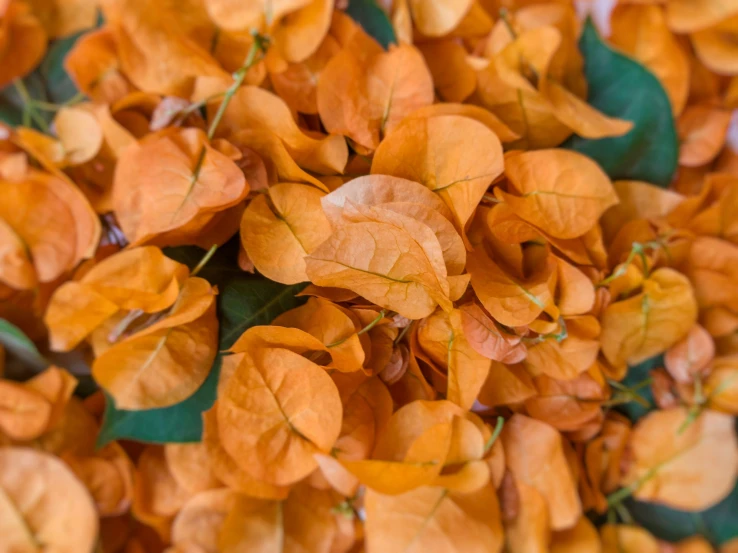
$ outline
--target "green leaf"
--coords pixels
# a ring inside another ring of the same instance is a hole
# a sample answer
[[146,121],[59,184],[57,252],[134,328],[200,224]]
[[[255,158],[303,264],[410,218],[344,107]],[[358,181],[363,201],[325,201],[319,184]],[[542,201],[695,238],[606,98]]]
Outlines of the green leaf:
[[380,43],[386,50],[390,44],[397,43],[395,32],[389,19],[384,10],[379,6],[375,0],[350,0],[346,12],[350,17],[360,24],[363,29]]
[[240,335],[250,327],[269,324],[276,316],[305,302],[307,298],[294,297],[305,287],[305,283],[288,286],[261,278],[242,278],[230,283],[221,293],[219,304],[221,330],[220,339],[220,346],[222,350],[230,348]]
[[[12,126],[17,126],[23,124],[23,119],[24,101],[17,89],[15,85],[11,84],[0,90],[0,121]],[[37,69],[22,80],[31,98],[42,101],[49,101],[44,81]],[[53,117],[53,113],[47,112],[38,112],[38,114],[48,125]],[[34,128],[39,129],[38,125],[32,124]]]
[[722,501],[713,507],[699,513],[679,511],[662,505],[638,501],[630,499],[625,502],[626,507],[635,521],[659,538],[669,541],[678,541],[696,534],[702,535],[716,546],[738,537],[738,486]]
[[79,38],[87,31],[54,41],[50,46],[44,59],[37,70],[45,82],[47,92],[49,99],[52,103],[61,104],[67,102],[76,96],[79,92],[76,86],[71,79],[65,69],[63,64],[66,56]]
[[[206,279],[212,284],[221,288],[227,285],[231,280],[243,277],[246,273],[238,267],[237,260],[240,238],[236,236],[218,249],[204,267],[199,271],[198,276]],[[177,246],[163,249],[163,253],[172,259],[188,266],[191,270],[195,268],[207,253],[204,249],[194,246]]]
[[4,319],[0,319],[0,343],[10,352],[19,358],[25,363],[39,369],[47,367],[49,363],[44,358],[33,342],[21,329]]
[[169,407],[138,411],[119,410],[115,407],[113,399],[106,392],[106,408],[102,425],[97,440],[97,446],[101,447],[114,440],[129,439],[149,443],[183,443],[201,441],[203,426],[201,414],[212,406],[216,397],[216,391],[222,358],[218,356],[206,380],[194,394],[182,402]]
[[[257,275],[250,275],[239,268],[236,261],[238,252],[239,239],[236,237],[220,248],[198,274],[219,288],[218,309],[220,324],[220,349],[225,350],[231,347],[244,331],[253,326],[270,324],[275,317],[288,310],[303,304],[307,299],[294,296],[305,287],[304,283],[289,286],[274,282]],[[206,253],[203,249],[191,246],[164,249],[164,254],[192,268],[197,265]]]
[[561,146],[578,151],[596,160],[611,178],[641,180],[667,188],[677,167],[679,145],[669,100],[657,78],[637,62],[613,50],[602,41],[590,19],[585,25],[579,44],[585,59],[585,73],[589,86],[589,103],[607,115],[632,121],[635,127],[625,136],[594,140],[573,136]]
[[23,101],[15,88],[11,85],[0,91],[0,121],[11,126],[16,126],[21,125],[22,121]]
[[[626,376],[620,383],[627,387],[632,388],[642,383],[650,377],[650,371],[654,369],[664,367],[664,359],[663,355],[657,355],[637,365],[629,367]],[[639,389],[637,393],[641,397],[651,405],[651,410],[634,401],[629,402],[618,406],[616,410],[627,416],[631,421],[635,422],[644,416],[650,411],[655,408],[654,398],[652,394],[650,386],[646,386]]]

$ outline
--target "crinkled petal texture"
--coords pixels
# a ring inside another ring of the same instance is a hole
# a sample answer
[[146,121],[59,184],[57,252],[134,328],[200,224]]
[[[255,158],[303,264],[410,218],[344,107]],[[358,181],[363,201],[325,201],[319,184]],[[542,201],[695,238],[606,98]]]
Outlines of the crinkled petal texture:
[[269,484],[252,476],[238,465],[235,460],[224,448],[220,440],[219,427],[217,415],[218,407],[218,400],[210,410],[203,413],[203,442],[213,474],[228,487],[251,497],[270,499],[283,499],[288,496],[289,488]]
[[0,450],[0,526],[3,548],[9,551],[37,551],[41,543],[44,548],[62,553],[92,553],[98,535],[98,517],[92,499],[84,486],[61,460],[49,454],[25,448],[5,447]]
[[553,149],[523,152],[511,152],[505,156],[505,174],[510,184],[507,191],[497,188],[496,193],[501,200],[509,204],[517,216],[540,228],[553,237],[567,239],[580,237],[594,227],[603,213],[619,201],[609,179],[595,162],[582,154],[566,150]]
[[216,214],[241,202],[247,195],[249,187],[242,172],[232,159],[209,144],[203,130],[192,129],[168,129],[149,135],[123,152],[116,166],[113,194],[114,210],[123,232],[133,245],[149,243],[160,245],[191,244]]
[[92,369],[96,381],[112,395],[118,408],[131,410],[164,407],[178,403],[193,394],[201,385],[209,373],[217,352],[218,328],[215,305],[215,291],[206,280],[193,276],[185,282],[177,300],[163,319],[115,344],[95,359]]
[[697,320],[697,304],[690,282],[686,277],[672,269],[664,268],[655,270],[643,283],[641,292],[627,299],[610,304],[606,309],[602,318],[602,351],[609,362],[616,366],[626,363],[634,365],[667,349],[685,337]]
[[306,259],[308,277],[316,285],[350,289],[382,307],[393,310],[410,319],[419,319],[429,315],[439,304],[445,309],[451,308],[449,284],[445,274],[437,274],[427,252],[413,235],[405,229],[388,223],[374,222],[360,222],[340,227]]
[[294,483],[305,477],[317,467],[313,454],[329,452],[340,433],[343,409],[337,388],[324,369],[302,356],[287,349],[275,347],[258,349],[249,353],[228,377],[218,403],[217,413],[220,439],[224,448],[242,469],[257,478],[271,484],[286,485]]
[[266,194],[259,195],[250,203],[241,220],[241,241],[249,257],[258,271],[271,280],[287,284],[293,284],[309,280],[305,268],[305,256],[311,253],[330,235],[331,227],[321,207],[321,199],[325,194],[312,186],[294,183],[282,183],[269,188]]
[[79,189],[61,173],[51,174],[33,169],[28,169],[19,181],[0,179],[0,191],[3,199],[0,203],[0,246],[0,282],[17,289],[31,289],[39,282],[46,283],[51,282],[75,268],[80,261],[92,255],[100,238],[101,230],[100,221]]
[[488,187],[503,171],[502,147],[499,138],[488,127],[473,119],[456,115],[438,115],[426,118],[412,117],[401,124],[385,139],[375,153],[371,170],[373,174],[387,174],[419,182],[438,194],[453,212],[456,225],[460,230],[464,229]]
[[373,174],[356,178],[344,184],[327,195],[321,200],[324,212],[333,225],[340,225],[342,211],[347,201],[352,203],[370,206],[384,204],[409,203],[420,204],[439,213],[448,219],[452,219],[452,214],[441,198],[417,182],[402,178],[385,175]]

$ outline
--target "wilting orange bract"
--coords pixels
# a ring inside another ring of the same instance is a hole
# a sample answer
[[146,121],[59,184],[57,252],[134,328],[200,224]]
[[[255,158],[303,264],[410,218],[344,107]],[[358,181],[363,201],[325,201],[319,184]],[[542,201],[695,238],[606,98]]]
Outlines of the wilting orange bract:
[[[735,492],[738,458],[735,418],[738,413],[738,152],[736,141],[738,4],[731,0],[621,1],[608,13],[595,11],[605,41],[652,72],[668,95],[678,139],[678,169],[667,189],[639,180],[641,148],[623,163],[628,176],[569,148],[603,138],[672,147],[637,121],[618,120],[588,78],[592,60],[579,48],[586,2],[533,0],[126,0],[0,0],[0,118],[21,125],[0,124],[0,522],[0,550],[72,553],[421,553],[710,552],[714,547],[698,537],[667,545],[630,520],[623,499],[638,499],[637,521],[649,502],[698,513],[712,529],[711,508]],[[58,104],[61,52],[71,45],[62,63],[80,94]],[[202,416],[202,424],[171,436],[156,433]],[[649,412],[631,422],[633,402]]]

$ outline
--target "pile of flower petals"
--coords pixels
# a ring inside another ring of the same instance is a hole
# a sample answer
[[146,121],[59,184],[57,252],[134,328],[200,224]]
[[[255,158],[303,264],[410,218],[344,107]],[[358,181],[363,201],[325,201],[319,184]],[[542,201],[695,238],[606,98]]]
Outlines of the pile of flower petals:
[[[738,120],[738,1],[619,2],[611,12],[562,0],[332,0],[250,1],[0,0],[0,325],[0,552],[147,553],[653,552],[738,552],[735,512],[738,470],[738,142],[731,144]],[[599,158],[603,148],[615,151],[644,128],[639,114],[601,103],[585,41],[598,34],[585,12],[594,11],[604,49],[626,55],[647,82],[660,91],[674,137],[641,135],[614,168]],[[78,95],[59,103],[35,97],[59,46],[72,38],[61,67]],[[673,518],[656,530],[643,521],[649,508],[688,512],[702,522],[675,544]],[[666,187],[637,176],[641,166],[666,167],[670,147],[675,163]]]

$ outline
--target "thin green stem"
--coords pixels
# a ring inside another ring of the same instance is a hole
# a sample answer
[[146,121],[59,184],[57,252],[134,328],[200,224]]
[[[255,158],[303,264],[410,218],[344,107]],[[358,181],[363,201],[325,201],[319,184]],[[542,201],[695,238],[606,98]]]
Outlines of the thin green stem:
[[508,31],[513,39],[517,39],[518,35],[512,26],[509,20],[509,11],[505,7],[499,9],[499,16]]
[[678,434],[681,434],[698,419],[706,406],[708,398],[704,396],[703,385],[701,375],[697,374],[694,377],[694,394],[693,398],[694,404],[689,409],[686,418],[678,430]]
[[625,262],[619,265],[615,271],[608,277],[596,284],[596,287],[603,287],[608,285],[612,282],[626,273],[628,267],[632,262],[637,254],[637,249],[641,249],[641,246],[637,241],[632,244],[631,250]]
[[264,52],[267,46],[266,39],[256,33],[252,33],[254,39],[243,66],[234,73],[234,82],[225,92],[223,100],[220,104],[215,116],[210,124],[207,135],[209,140],[212,140],[219,124],[232,98],[243,83],[250,68],[258,62],[263,55],[257,59],[257,55]]
[[633,524],[633,519],[630,513],[626,507],[621,503],[614,504],[614,508],[620,518],[624,524],[629,524],[627,525]]
[[77,92],[73,97],[66,101],[61,105],[66,106],[71,106],[83,102],[87,100],[87,98],[85,94],[81,92]]
[[22,80],[21,79],[17,79],[12,82],[23,102],[23,109],[22,120],[23,126],[29,127],[32,120],[34,122],[45,132],[49,132],[49,128],[45,120],[36,112],[35,103]]
[[550,338],[555,340],[559,343],[568,338],[568,332],[564,318],[559,318],[559,323],[560,329],[558,333],[540,334],[532,338],[524,337],[522,339],[523,343],[527,345],[534,345],[545,341]]
[[204,107],[209,103],[219,99],[225,96],[226,91],[222,91],[211,95],[197,102],[191,104],[178,112],[177,116],[180,121],[186,117],[190,114],[195,112]]
[[192,271],[191,276],[195,276],[199,273],[212,257],[215,253],[219,246],[214,244],[206,253],[197,265]]
[[617,391],[611,399],[602,403],[603,407],[611,407],[624,404],[633,401],[646,408],[650,408],[650,403],[642,396],[637,391],[650,385],[653,380],[649,377],[633,386],[634,387],[628,387],[617,381],[608,379],[608,384]]
[[393,343],[393,345],[395,345],[399,344],[404,337],[409,331],[412,326],[413,326],[414,322],[411,322],[401,330],[397,337],[395,339]]
[[492,434],[489,439],[486,443],[484,449],[485,454],[490,450],[498,438],[504,426],[505,419],[498,415],[495,427]]
[[[374,319],[355,334],[361,335],[369,331],[385,317],[387,313],[383,308],[379,313],[375,319]],[[337,341],[330,344],[326,345],[327,348],[335,347],[342,344],[348,340],[350,336],[343,339]]]
[[619,504],[636,492],[639,488],[656,474],[659,467],[654,467],[649,470],[641,477],[629,485],[619,489],[607,496],[607,506],[612,507]]
[[379,313],[376,318],[363,328],[357,332],[357,335],[361,335],[369,331],[384,318],[387,314],[386,310],[382,309]]
[[59,110],[65,107],[69,107],[77,104],[85,100],[86,96],[79,92],[71,98],[65,102],[60,104],[46,102],[44,101],[33,99],[30,100],[33,105],[41,110],[54,112]]

